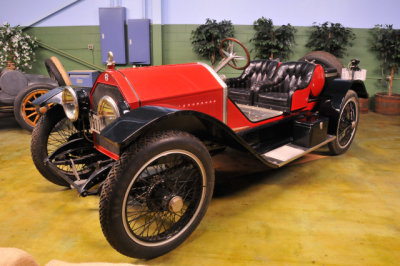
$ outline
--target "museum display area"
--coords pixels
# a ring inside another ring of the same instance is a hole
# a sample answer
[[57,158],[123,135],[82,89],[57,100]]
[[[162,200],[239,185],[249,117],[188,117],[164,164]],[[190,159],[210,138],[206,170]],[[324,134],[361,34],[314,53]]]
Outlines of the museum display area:
[[400,7],[395,0],[371,1],[366,4],[360,0],[342,5],[329,6],[314,0],[302,3],[290,0],[283,11],[281,4],[257,0],[255,5],[245,7],[241,1],[171,1],[83,0],[43,1],[45,9],[25,0],[16,0],[5,5],[0,14],[5,21],[0,27],[0,250],[0,265],[72,265],[89,263],[93,265],[297,265],[301,264],[396,265],[400,259],[400,193],[400,77],[400,31],[395,7]]

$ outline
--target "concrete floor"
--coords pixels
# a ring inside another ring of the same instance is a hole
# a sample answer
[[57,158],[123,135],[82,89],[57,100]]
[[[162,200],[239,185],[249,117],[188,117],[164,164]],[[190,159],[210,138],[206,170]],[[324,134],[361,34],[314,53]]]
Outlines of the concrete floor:
[[113,250],[106,241],[101,231],[98,215],[98,196],[80,198],[75,191],[63,189],[50,183],[40,176],[31,161],[29,148],[30,134],[19,128],[12,119],[0,119],[0,247],[17,247],[30,253],[42,265],[53,259],[75,262],[120,262],[151,265],[255,265],[259,264],[288,265],[314,264],[319,265],[399,265],[400,259],[400,117],[391,117],[370,113],[361,116],[360,127],[350,151],[339,157],[324,156],[326,150],[322,149],[318,154],[278,170],[249,174],[249,170],[239,172],[246,166],[253,170],[257,168],[252,162],[238,157],[230,159],[241,163],[240,167],[226,169],[227,163],[220,162],[215,194],[207,213],[197,229],[181,246],[166,255],[150,261],[137,260],[126,257]]

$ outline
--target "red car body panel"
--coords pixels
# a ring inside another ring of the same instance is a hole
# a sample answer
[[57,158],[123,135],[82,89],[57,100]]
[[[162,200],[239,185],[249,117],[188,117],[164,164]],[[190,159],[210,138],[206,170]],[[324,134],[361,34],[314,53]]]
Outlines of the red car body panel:
[[194,63],[190,64],[159,66],[136,68],[129,68],[117,70],[109,70],[99,76],[97,82],[118,86],[125,99],[132,109],[139,106],[152,105],[168,107],[179,109],[192,110],[198,111],[214,117],[222,121],[223,119],[223,88],[219,82],[208,69],[201,64]]
[[312,97],[317,97],[322,91],[324,86],[325,80],[325,73],[323,68],[321,65],[317,65],[314,71],[313,77],[308,87],[310,87]]
[[[250,121],[231,100],[227,99],[227,89],[225,84],[211,68],[201,63],[192,63],[188,64],[170,65],[135,68],[128,68],[116,70],[110,68],[99,76],[94,87],[99,83],[103,83],[119,87],[124,98],[132,109],[147,105],[160,106],[183,110],[194,110],[211,116],[225,123],[234,131],[238,132],[246,129],[281,120],[282,118],[298,114],[299,112],[310,111],[314,108],[316,103],[309,99],[319,95],[324,86],[325,78],[323,69],[319,64],[315,69],[310,84],[305,88],[294,92],[292,96],[291,109],[292,113],[281,115],[261,121],[255,122]],[[98,150],[114,159],[118,159],[118,155],[112,153],[99,145],[95,145]],[[226,121],[224,121],[224,105],[226,114]]]
[[[96,81],[96,82],[92,88],[96,88],[97,84],[100,83],[106,84],[114,86],[121,88],[120,91],[124,98],[129,104],[131,108],[135,108],[139,107],[139,100],[135,93],[131,88],[130,90],[130,85],[123,75],[119,72],[114,70],[108,70],[100,74]],[[94,91],[94,90],[91,91],[91,97]]]
[[324,70],[323,70],[322,66],[318,65],[317,65],[314,71],[313,76],[309,84],[306,88],[300,90],[296,90],[293,94],[292,98],[291,111],[301,110],[302,109],[306,107],[309,101],[310,97],[311,96],[315,97],[319,95],[321,92],[323,88],[325,80]]
[[115,160],[118,160],[119,159],[119,155],[112,152],[106,149],[100,145],[95,142],[94,145],[95,148],[100,152],[106,155]]

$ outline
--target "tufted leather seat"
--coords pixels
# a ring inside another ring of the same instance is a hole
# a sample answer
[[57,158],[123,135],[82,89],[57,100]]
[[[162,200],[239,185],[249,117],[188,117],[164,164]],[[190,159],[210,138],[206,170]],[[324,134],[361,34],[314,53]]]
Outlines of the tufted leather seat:
[[290,112],[291,110],[292,97],[295,91],[307,88],[310,83],[313,76],[316,65],[312,63],[304,62],[289,62],[285,63],[282,63],[272,77],[268,80],[262,81],[255,85],[258,89],[255,96],[254,104],[257,106],[278,110],[285,112]]
[[249,65],[238,78],[231,78],[226,81],[228,88],[228,95],[230,99],[237,103],[245,104],[249,105],[253,105],[254,101],[254,92],[256,89],[255,85],[260,83],[271,78],[279,64],[279,61],[263,60],[257,60],[250,62]]

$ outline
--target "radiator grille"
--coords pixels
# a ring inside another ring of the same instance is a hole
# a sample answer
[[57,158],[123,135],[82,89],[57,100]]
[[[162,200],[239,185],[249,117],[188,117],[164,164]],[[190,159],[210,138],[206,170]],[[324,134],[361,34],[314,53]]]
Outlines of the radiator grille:
[[92,97],[93,111],[97,113],[97,110],[98,104],[101,98],[106,95],[110,96],[117,104],[124,101],[124,99],[117,87],[105,84],[99,83],[95,88],[93,93],[91,97]]

